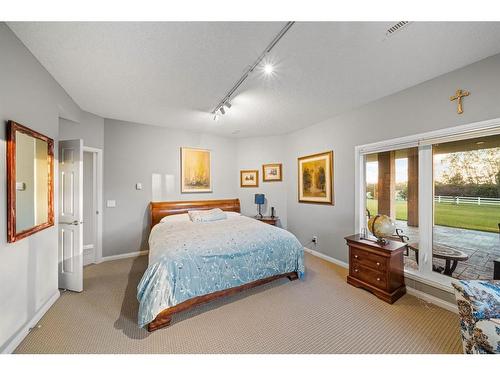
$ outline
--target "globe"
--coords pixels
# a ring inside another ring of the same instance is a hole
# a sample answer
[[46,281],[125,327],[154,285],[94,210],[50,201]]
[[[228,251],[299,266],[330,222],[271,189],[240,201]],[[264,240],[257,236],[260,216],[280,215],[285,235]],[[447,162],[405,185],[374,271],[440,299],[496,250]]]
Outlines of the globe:
[[394,233],[396,228],[395,223],[389,216],[385,215],[379,215],[379,214],[370,218],[368,222],[368,228],[373,235],[377,238],[379,242],[385,242],[384,237],[390,236]]

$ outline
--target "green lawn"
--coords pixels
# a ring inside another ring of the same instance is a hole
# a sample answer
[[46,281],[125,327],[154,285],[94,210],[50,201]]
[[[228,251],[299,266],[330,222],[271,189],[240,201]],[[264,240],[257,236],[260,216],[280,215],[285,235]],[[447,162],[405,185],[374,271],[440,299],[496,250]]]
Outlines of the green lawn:
[[[435,203],[435,224],[438,225],[492,232],[498,232],[498,224],[500,221],[500,206],[482,206],[467,204],[461,205],[457,205],[449,203]],[[396,219],[401,220],[407,220],[407,210],[406,201],[396,201]],[[367,199],[367,207],[372,215],[377,213],[377,200]]]

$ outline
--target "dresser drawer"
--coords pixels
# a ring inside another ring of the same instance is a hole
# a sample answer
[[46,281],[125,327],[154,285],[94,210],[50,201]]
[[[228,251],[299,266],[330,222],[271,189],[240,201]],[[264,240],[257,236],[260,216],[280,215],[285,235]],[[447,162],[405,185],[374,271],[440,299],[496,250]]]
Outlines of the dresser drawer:
[[352,276],[373,286],[381,288],[385,288],[387,283],[387,276],[385,272],[377,271],[367,267],[363,265],[356,261],[352,262],[351,275]]
[[371,253],[355,248],[351,248],[351,262],[356,262],[362,265],[362,266],[369,267],[375,270],[386,271],[387,267],[386,262],[387,264],[387,258],[383,256]]

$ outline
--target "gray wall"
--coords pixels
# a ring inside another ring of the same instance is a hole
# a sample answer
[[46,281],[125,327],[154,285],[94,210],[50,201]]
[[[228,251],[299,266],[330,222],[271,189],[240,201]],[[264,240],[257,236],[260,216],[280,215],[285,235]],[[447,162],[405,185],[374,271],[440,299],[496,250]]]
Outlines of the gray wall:
[[[58,117],[62,116],[79,122],[81,114],[80,109],[23,45],[4,23],[0,23],[0,80],[2,87],[0,91],[0,116],[2,123],[0,130],[0,191],[3,198],[0,202],[0,302],[1,309],[0,328],[0,351],[4,350],[9,341],[33,318],[40,309],[58,290],[58,251],[57,231],[55,226],[44,230],[12,244],[6,242],[6,163],[5,124],[7,120],[14,120],[54,139],[57,151],[58,129]],[[55,167],[55,195],[57,198],[57,158],[56,154]],[[56,199],[55,204],[56,213],[58,207]]]
[[104,148],[104,120],[103,118],[87,112],[82,112],[78,122],[65,119],[60,119],[59,130],[59,137],[61,140],[78,139],[83,139],[85,146],[102,149]]
[[[254,202],[254,194],[259,193],[265,194],[266,203],[262,208],[263,215],[270,215],[271,207],[275,207],[277,216],[279,216],[279,226],[287,228],[287,192],[286,185],[289,174],[289,167],[284,160],[285,152],[285,137],[277,136],[270,137],[262,137],[238,139],[237,144],[237,163],[238,169],[236,177],[238,184],[238,197],[240,200],[242,214],[252,216],[257,215],[257,207]],[[263,182],[262,164],[283,163],[283,181],[279,182]],[[255,169],[259,170],[259,187],[255,188],[241,188],[239,184],[239,174],[240,170],[247,170]]]
[[[500,117],[500,54],[426,82],[388,97],[376,101],[357,109],[293,133],[286,138],[287,165],[296,165],[297,157],[329,150],[334,150],[335,184],[335,206],[326,206],[297,203],[297,168],[287,168],[288,229],[292,231],[303,244],[307,244],[314,235],[318,235],[319,241],[316,250],[342,261],[348,261],[347,249],[343,238],[354,231],[355,176],[354,171],[355,159],[354,146],[484,120]],[[450,102],[449,98],[459,87],[470,91],[471,95],[464,100],[464,112],[461,116],[456,113],[456,102]]]
[[[147,249],[147,240],[149,233],[149,214],[148,205],[152,199],[152,175],[156,174],[173,176],[173,189],[162,199],[175,200],[189,200],[233,198],[237,197],[238,180],[236,163],[237,155],[235,140],[212,135],[106,119],[104,127],[104,196],[103,257]],[[211,149],[213,193],[193,194],[180,194],[180,147],[191,147]],[[116,200],[116,208],[106,208],[106,200]],[[135,190],[136,183],[142,183],[142,190]]]

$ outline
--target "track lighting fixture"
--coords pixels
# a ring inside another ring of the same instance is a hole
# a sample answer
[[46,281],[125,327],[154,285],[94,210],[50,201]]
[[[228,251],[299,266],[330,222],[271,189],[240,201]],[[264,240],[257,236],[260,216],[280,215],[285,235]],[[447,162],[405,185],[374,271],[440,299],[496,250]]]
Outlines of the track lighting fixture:
[[[285,24],[284,26],[269,44],[266,48],[252,64],[248,66],[248,67],[243,74],[239,79],[227,93],[219,103],[211,112],[215,115],[219,112],[223,115],[226,113],[227,109],[231,108],[230,100],[236,91],[251,74],[257,67],[261,67],[264,59],[287,32],[291,28],[295,22],[291,21]],[[271,75],[274,70],[274,66],[269,63],[264,65],[263,69],[266,75]],[[218,116],[213,116],[215,121]]]

